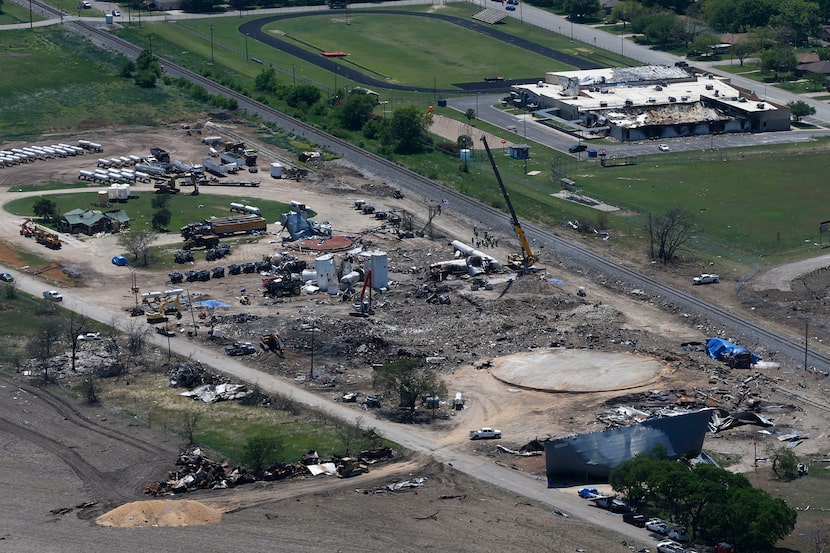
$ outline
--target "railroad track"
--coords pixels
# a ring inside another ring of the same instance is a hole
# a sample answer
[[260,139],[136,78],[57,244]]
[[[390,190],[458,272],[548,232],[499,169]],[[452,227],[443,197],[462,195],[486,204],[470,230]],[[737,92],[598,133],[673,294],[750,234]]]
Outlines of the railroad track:
[[[336,153],[368,174],[386,181],[416,197],[420,195],[425,203],[441,201],[445,208],[472,221],[487,221],[488,226],[506,236],[514,236],[505,212],[467,197],[436,182],[362,149],[212,81],[190,70],[160,58],[161,67],[168,75],[185,78],[204,87],[209,93],[235,98],[240,109],[317,143],[321,147]],[[805,356],[804,344],[777,334],[758,324],[680,290],[675,289],[637,271],[611,261],[594,252],[563,239],[550,230],[533,224],[525,223],[523,227],[526,235],[536,246],[554,250],[557,258],[582,271],[587,276],[601,276],[624,283],[679,307],[684,311],[695,313],[751,341],[785,357],[796,367]],[[143,49],[82,20],[66,24],[96,42],[134,59]],[[830,372],[830,355],[810,349],[805,360],[823,372]]]

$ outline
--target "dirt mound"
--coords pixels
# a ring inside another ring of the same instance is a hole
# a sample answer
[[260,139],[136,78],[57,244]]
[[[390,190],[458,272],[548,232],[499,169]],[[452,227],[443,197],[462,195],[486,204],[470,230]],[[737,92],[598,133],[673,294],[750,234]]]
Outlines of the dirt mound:
[[102,515],[96,519],[97,524],[104,526],[117,527],[145,527],[158,526],[162,527],[206,525],[218,523],[222,515],[221,511],[192,500],[150,500],[128,503],[120,506]]

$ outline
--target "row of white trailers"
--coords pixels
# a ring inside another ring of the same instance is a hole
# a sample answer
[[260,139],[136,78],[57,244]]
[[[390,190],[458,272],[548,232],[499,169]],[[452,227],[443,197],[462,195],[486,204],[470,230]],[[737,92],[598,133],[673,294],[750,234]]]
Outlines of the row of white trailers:
[[85,151],[82,147],[63,144],[56,144],[49,146],[29,146],[21,148],[13,148],[9,150],[0,150],[0,167],[8,167],[25,163],[32,163],[39,160],[45,160],[59,158],[65,158],[71,156],[83,155]]
[[120,169],[111,168],[107,169],[97,169],[93,171],[83,170],[79,170],[79,180],[100,183],[137,182],[149,182],[153,179],[150,174],[140,171],[128,169]]
[[134,155],[126,156],[108,158],[101,158],[97,160],[97,166],[104,169],[113,168],[132,167],[138,164],[142,163],[142,158]]

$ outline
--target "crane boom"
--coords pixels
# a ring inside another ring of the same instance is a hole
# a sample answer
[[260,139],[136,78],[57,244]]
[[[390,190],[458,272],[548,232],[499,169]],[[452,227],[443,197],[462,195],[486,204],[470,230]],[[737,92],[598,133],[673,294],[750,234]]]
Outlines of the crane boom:
[[510,197],[501,177],[493,155],[486,140],[486,136],[482,135],[481,140],[483,143],[508,209],[511,217],[511,223],[519,241],[522,249],[522,254],[521,259],[514,255],[509,257],[509,261],[511,265],[522,270],[528,270],[535,264],[537,260],[536,256],[532,253],[530,246],[512,204]]

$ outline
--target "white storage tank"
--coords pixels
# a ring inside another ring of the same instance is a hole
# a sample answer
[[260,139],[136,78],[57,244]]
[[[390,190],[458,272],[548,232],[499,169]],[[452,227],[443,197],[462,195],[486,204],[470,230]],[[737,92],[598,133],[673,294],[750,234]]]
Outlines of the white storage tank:
[[108,195],[108,199],[111,201],[118,201],[118,196],[119,192],[117,184],[112,184],[107,190]]
[[118,199],[121,201],[128,201],[130,193],[130,188],[131,188],[129,184],[119,184],[118,187]]
[[270,165],[270,173],[271,177],[276,178],[282,178],[284,168],[282,164],[277,162],[272,162]]
[[248,205],[245,205],[243,208],[244,211],[251,214],[260,215],[261,211],[260,208]]
[[315,267],[317,275],[318,287],[330,294],[336,294],[338,291],[338,284],[336,276],[335,263],[334,254],[331,253],[315,258]]
[[380,251],[371,252],[371,256],[369,260],[369,267],[372,272],[372,288],[376,290],[388,288],[388,253]]
[[109,203],[109,195],[107,190],[99,190],[97,193],[97,206],[107,206]]

